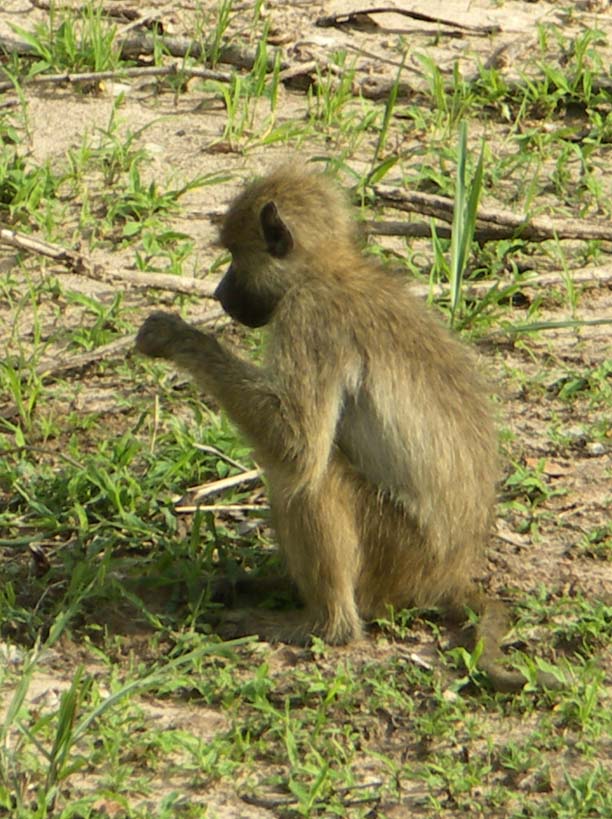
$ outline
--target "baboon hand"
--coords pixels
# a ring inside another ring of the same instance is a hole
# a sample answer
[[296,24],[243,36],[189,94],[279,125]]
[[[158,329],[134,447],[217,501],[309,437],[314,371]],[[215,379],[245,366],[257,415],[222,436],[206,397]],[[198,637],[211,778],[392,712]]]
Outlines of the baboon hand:
[[176,349],[177,345],[195,332],[193,328],[177,315],[159,311],[150,315],[142,325],[137,335],[135,343],[137,351],[152,358],[171,358]]

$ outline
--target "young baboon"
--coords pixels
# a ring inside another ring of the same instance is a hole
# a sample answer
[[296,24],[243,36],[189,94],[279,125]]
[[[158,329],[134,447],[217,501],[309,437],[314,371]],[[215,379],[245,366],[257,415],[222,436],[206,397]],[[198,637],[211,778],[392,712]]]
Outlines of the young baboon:
[[[232,263],[215,294],[231,317],[251,327],[269,326],[266,362],[259,367],[238,356],[212,335],[193,328],[176,315],[155,312],[142,325],[136,341],[137,349],[148,356],[168,358],[190,372],[202,389],[216,399],[251,443],[267,477],[274,525],[281,553],[305,606],[298,624],[279,618],[262,636],[301,642],[314,633],[330,643],[342,644],[361,637],[363,621],[385,615],[388,606],[438,606],[465,619],[466,606],[481,614],[477,636],[484,641],[480,663],[498,690],[518,690],[526,678],[499,665],[505,621],[500,603],[490,601],[472,584],[492,528],[498,467],[496,439],[486,392],[473,357],[396,275],[362,253],[351,212],[342,193],[326,176],[285,166],[248,186],[231,205],[221,229],[221,242],[232,254]],[[552,686],[556,680],[544,675],[541,681]]]

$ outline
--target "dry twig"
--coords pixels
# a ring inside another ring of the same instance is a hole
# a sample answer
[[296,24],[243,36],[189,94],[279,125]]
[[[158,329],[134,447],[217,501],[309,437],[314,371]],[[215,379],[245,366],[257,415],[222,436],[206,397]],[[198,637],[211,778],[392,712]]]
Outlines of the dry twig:
[[[580,285],[586,289],[595,288],[612,282],[612,265],[606,266],[581,268],[567,273],[559,271],[535,275],[531,278],[526,278],[519,281],[494,282],[487,280],[476,282],[464,282],[464,294],[467,299],[477,299],[482,298],[497,285],[502,290],[506,287],[513,286],[519,291],[535,288],[540,289],[548,289],[558,286],[562,286],[569,281],[574,285]],[[449,284],[427,285],[414,284],[412,290],[415,294],[425,299],[431,294],[434,299],[449,295]]]
[[380,14],[395,14],[419,21],[442,25],[457,29],[462,32],[467,32],[477,35],[485,36],[501,31],[500,27],[496,25],[482,26],[474,26],[457,22],[451,19],[434,16],[421,12],[389,6],[363,9],[321,17],[316,20],[315,25],[321,27],[335,27],[355,22],[359,25],[365,16]]
[[[135,9],[131,9],[122,4],[116,3],[104,3],[104,14],[110,17],[114,17],[127,20],[135,20],[140,18],[140,12]],[[59,8],[58,4],[50,1],[52,0],[29,0],[32,6],[41,10],[48,11],[53,10],[57,12]],[[68,5],[66,8],[72,10],[72,7]]]
[[[530,218],[526,215],[519,215],[507,210],[480,207],[478,211],[475,239],[483,241],[517,236],[532,241],[544,241],[550,239],[612,240],[612,224],[608,222],[598,222],[568,218],[553,218],[542,216]],[[448,197],[384,186],[374,186],[375,193],[382,203],[402,211],[422,213],[449,223],[453,221],[454,201]]]
[[121,269],[109,270],[94,262],[86,255],[4,227],[0,227],[0,244],[8,245],[20,250],[50,258],[62,265],[69,271],[96,280],[108,282],[121,282],[137,288],[168,290],[175,292],[207,298],[213,298],[214,291],[218,283],[218,278],[208,282],[194,277],[176,276],[171,274],[140,272]]
[[262,472],[258,469],[252,469],[245,472],[207,483],[189,488],[189,492],[194,492],[192,500],[196,501],[202,498],[209,498],[240,486],[246,488],[252,488],[262,483]]
[[193,505],[188,504],[186,505],[179,505],[175,506],[175,512],[180,513],[210,512],[217,513],[233,513],[256,512],[261,513],[269,510],[269,506],[265,504],[221,504],[203,505],[199,504]]
[[[146,33],[137,33],[118,42],[122,59],[135,59],[143,55],[152,55],[159,46],[171,56],[179,58],[191,57],[195,59],[205,59],[207,55],[204,46],[199,42],[186,37],[174,36],[156,36]],[[235,44],[221,46],[217,60],[220,62],[249,70],[254,66],[257,54],[254,49],[246,49]],[[276,48],[267,57],[267,70],[272,71],[276,63]],[[289,68],[289,63],[285,60],[280,60],[280,69]]]
[[[229,82],[232,74],[199,67],[181,67],[173,64],[166,66],[145,66],[119,69],[106,71],[52,74],[39,74],[30,78],[21,78],[20,82],[30,85],[51,84],[61,84],[66,83],[75,85],[81,83],[99,83],[105,80],[124,80],[137,77],[151,77],[164,76],[168,77],[183,76],[187,78],[196,77],[224,82]],[[15,83],[11,81],[0,82],[0,93],[14,87]]]
[[[401,236],[409,238],[431,238],[432,234],[431,224],[424,222],[413,222],[386,220],[379,221],[371,220],[367,220],[363,222],[364,228],[369,235],[390,236]],[[452,232],[450,228],[444,226],[436,227],[437,237],[450,239]]]

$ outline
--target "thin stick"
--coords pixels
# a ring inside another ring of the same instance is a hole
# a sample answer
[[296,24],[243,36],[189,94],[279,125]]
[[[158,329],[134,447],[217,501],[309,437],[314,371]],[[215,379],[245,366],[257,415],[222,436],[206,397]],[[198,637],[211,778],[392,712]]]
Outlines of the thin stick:
[[[36,373],[45,380],[53,379],[59,375],[83,370],[88,366],[101,360],[114,357],[126,350],[132,348],[134,344],[134,335],[129,335],[91,350],[75,355],[63,360],[58,361],[57,356],[43,361],[36,369]],[[205,317],[190,322],[196,326],[202,326],[220,320],[227,319],[227,314],[221,308],[207,313]]]
[[[135,9],[130,9],[121,4],[111,4],[105,3],[104,8],[104,14],[111,17],[116,17],[122,19],[134,20],[141,19],[146,20],[146,18],[141,18],[140,13]],[[47,0],[30,0],[31,5],[41,10],[50,11],[52,7],[57,11],[59,6]],[[65,8],[72,10],[72,6],[66,6]]]
[[[569,280],[574,284],[581,284],[585,289],[594,288],[612,281],[612,265],[608,266],[582,268],[569,272],[554,272],[535,275],[531,278],[518,281],[503,281],[498,283],[501,288],[514,286],[519,290],[537,288],[548,289],[555,286],[563,285]],[[415,284],[411,289],[415,295],[425,298],[431,294],[435,299],[447,295],[449,290],[448,284],[427,285]],[[465,297],[470,299],[481,298],[497,283],[487,280],[465,284]]]
[[193,500],[197,500],[201,498],[208,498],[239,486],[243,486],[251,488],[262,483],[262,472],[258,469],[253,469],[239,474],[203,484],[197,486],[189,487],[188,492],[194,492]]
[[[367,233],[371,235],[390,236],[402,236],[410,238],[431,238],[432,232],[430,223],[420,222],[412,222],[388,220],[379,221],[371,220],[365,220],[363,225]],[[444,226],[436,226],[436,232],[439,238],[451,238],[451,229]]]
[[[480,207],[477,216],[477,230],[487,230],[491,232],[491,238],[507,238],[518,234],[523,238],[534,241],[541,241],[549,239],[576,239],[589,240],[598,239],[612,241],[612,224],[581,219],[564,218],[554,219],[542,216],[530,218],[526,215],[519,215],[507,210]],[[452,224],[454,201],[447,197],[383,186],[375,186],[374,190],[382,203],[403,211],[422,213]]]
[[92,364],[117,355],[132,347],[135,339],[131,336],[121,338],[92,350],[58,361],[57,355],[42,362],[36,367],[36,372],[44,381],[53,380],[59,375],[80,371]]
[[66,462],[79,470],[84,470],[85,466],[68,455],[63,452],[56,449],[29,445],[23,445],[0,450],[0,457],[4,458],[10,455],[25,452],[32,452],[39,453],[51,456],[55,456]]
[[94,263],[92,259],[83,254],[4,227],[0,227],[0,244],[5,244],[30,253],[41,255],[54,260],[65,266],[70,271],[96,280],[110,282],[122,281],[138,288],[156,289],[165,290],[212,299],[219,279],[214,279],[210,283],[194,277],[176,276],[169,274],[130,271],[120,268],[109,270],[98,264]]
[[[129,335],[92,350],[58,361],[56,357],[44,361],[36,368],[36,372],[41,378],[44,384],[54,380],[59,376],[71,372],[78,372],[99,361],[117,356],[127,350],[131,350],[134,345],[134,335]],[[208,313],[204,318],[190,320],[196,326],[203,326],[213,322],[228,321],[227,313],[220,309]],[[3,417],[9,420],[19,416],[18,407],[14,404],[3,407]]]
[[[46,84],[60,84],[65,83],[72,84],[98,82],[111,79],[127,79],[137,77],[166,76],[174,76],[197,77],[224,82],[230,82],[231,74],[219,71],[197,67],[192,68],[182,67],[173,64],[166,66],[148,66],[125,68],[107,71],[51,74],[40,74],[30,78],[24,77],[19,79],[20,83],[29,85]],[[0,92],[13,88],[16,84],[10,81],[0,82]]]
[[[84,255],[6,228],[0,228],[0,242],[31,253],[36,253],[53,259],[67,266],[70,271],[101,281],[123,281],[136,288],[157,289],[212,298],[219,279],[214,279],[210,284],[194,277],[178,277],[171,274],[136,272],[121,269],[107,270],[100,265],[96,265]],[[582,285],[586,288],[597,287],[612,280],[612,266],[582,268],[572,271],[569,277],[573,283]],[[568,280],[568,273],[552,272],[518,282],[520,289],[561,285]],[[425,298],[432,294],[436,298],[445,295],[448,288],[444,285],[421,285],[415,284],[412,291]],[[379,223],[370,221],[365,223],[366,230],[379,235],[393,235],[389,226],[400,227],[402,222]],[[487,292],[493,286],[490,281],[470,283],[466,291],[466,297],[478,296]],[[415,226],[414,232],[408,229],[405,235],[426,237],[431,235],[430,226]],[[211,315],[211,320],[224,314],[220,313]],[[383,224],[382,230],[375,228]],[[412,228],[408,222],[407,228]]]
[[315,20],[315,25],[321,27],[334,27],[340,24],[358,21],[360,16],[365,15],[388,14],[398,14],[422,22],[427,22],[452,27],[459,30],[481,35],[486,35],[497,33],[501,30],[499,26],[494,25],[482,26],[473,26],[457,22],[450,19],[431,15],[421,12],[386,6],[380,7],[366,8],[322,17]]
[[198,505],[183,505],[175,507],[175,512],[180,513],[211,512],[225,513],[264,512],[269,511],[269,506],[264,504],[260,505],[250,504],[222,505]]

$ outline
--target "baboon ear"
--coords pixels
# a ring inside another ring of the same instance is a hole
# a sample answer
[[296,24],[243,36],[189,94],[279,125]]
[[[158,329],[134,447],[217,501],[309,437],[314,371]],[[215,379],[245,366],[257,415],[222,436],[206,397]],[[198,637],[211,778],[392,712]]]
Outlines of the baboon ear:
[[260,213],[260,221],[264,237],[269,253],[276,258],[284,258],[292,249],[294,244],[292,234],[281,218],[274,202],[270,200],[262,209]]

